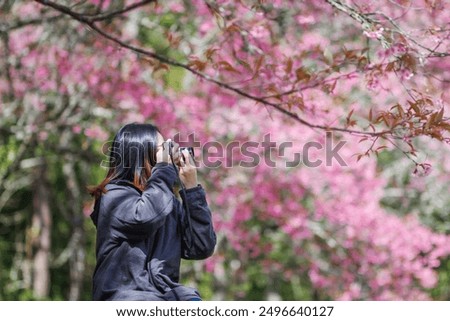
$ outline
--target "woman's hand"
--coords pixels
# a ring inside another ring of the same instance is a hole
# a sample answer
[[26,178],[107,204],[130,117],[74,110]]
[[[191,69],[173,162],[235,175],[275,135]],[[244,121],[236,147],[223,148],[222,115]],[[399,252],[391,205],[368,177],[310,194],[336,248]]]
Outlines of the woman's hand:
[[171,163],[170,154],[169,155],[169,150],[170,142],[172,145],[172,150],[173,160],[175,164],[179,164],[180,160],[180,156],[178,151],[179,147],[179,144],[171,141],[171,139],[166,140],[168,141],[163,142],[160,148],[158,148],[156,155],[156,159],[157,163],[163,162],[170,163]]
[[197,169],[195,165],[195,162],[191,155],[187,150],[183,150],[182,152],[184,157],[180,157],[179,159],[180,163],[180,178],[183,183],[187,189],[195,187],[198,185],[197,176]]

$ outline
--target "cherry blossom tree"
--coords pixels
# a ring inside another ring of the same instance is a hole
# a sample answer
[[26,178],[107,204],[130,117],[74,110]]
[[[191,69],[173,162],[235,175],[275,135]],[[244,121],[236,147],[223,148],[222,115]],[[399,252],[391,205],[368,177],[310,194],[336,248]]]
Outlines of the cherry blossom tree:
[[[91,169],[100,163],[102,146],[123,123],[149,121],[158,124],[164,134],[187,142],[190,134],[198,144],[200,172],[213,210],[220,241],[215,255],[206,262],[186,265],[184,273],[216,299],[256,299],[277,298],[300,299],[427,299],[438,282],[437,269],[450,253],[448,230],[439,227],[422,206],[392,196],[394,174],[402,171],[409,180],[406,187],[423,195],[438,178],[442,188],[427,203],[444,196],[449,185],[448,150],[450,122],[448,117],[449,47],[448,4],[440,1],[210,1],[35,1],[5,1],[1,6],[0,80],[2,153],[0,210],[4,208],[11,220],[2,224],[13,226],[19,221],[27,232],[16,240],[11,264],[21,271],[14,286],[33,289],[35,297],[50,297],[51,268],[69,265],[70,299],[79,299],[89,271],[84,240],[91,231],[86,222],[91,203],[82,188],[104,174]],[[53,241],[60,215],[69,223],[70,236],[61,250]],[[14,197],[28,188],[33,198],[31,209],[14,204]],[[440,206],[433,213],[445,216],[448,207]],[[51,188],[56,182],[62,186],[61,192]]]

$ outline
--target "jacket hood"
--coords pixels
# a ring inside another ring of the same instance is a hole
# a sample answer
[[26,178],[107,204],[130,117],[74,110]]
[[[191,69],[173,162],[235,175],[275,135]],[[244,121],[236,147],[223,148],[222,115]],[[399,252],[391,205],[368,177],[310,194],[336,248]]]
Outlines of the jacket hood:
[[[101,195],[99,198],[95,200],[95,203],[94,208],[91,214],[90,215],[91,220],[92,220],[95,226],[97,226],[98,221],[99,211],[101,199]],[[137,190],[140,194],[141,193],[143,192],[140,190],[129,181],[121,179],[115,179],[113,180],[106,185],[115,184],[119,185],[130,186]]]

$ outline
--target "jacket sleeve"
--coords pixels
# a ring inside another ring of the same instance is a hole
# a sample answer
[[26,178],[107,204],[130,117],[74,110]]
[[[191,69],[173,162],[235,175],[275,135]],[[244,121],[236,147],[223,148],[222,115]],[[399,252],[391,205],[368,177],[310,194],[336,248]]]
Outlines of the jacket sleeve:
[[110,204],[109,209],[111,217],[111,225],[117,237],[132,240],[138,240],[146,237],[151,233],[156,231],[159,227],[163,225],[166,218],[173,210],[174,202],[174,196],[172,191],[172,187],[176,177],[175,169],[171,166],[165,163],[158,163],[152,170],[151,176],[147,183],[145,190],[141,194],[137,189],[130,185],[114,185],[107,193]]
[[[204,189],[199,184],[198,186],[187,190],[185,195],[181,194],[183,203],[186,203],[189,209],[189,217],[188,217],[185,209],[179,201],[178,203],[179,213],[181,213],[182,231],[182,259],[198,260],[207,258],[213,254],[216,243],[216,235],[213,226],[211,212],[207,203]],[[190,223],[191,228],[188,227]]]

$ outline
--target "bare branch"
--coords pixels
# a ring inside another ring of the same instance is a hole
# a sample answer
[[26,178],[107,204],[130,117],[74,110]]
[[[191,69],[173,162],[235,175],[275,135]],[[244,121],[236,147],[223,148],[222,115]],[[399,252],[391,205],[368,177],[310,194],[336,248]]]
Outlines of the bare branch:
[[[373,19],[370,17],[374,13],[368,14],[364,14],[345,4],[337,0],[324,0],[333,7],[340,11],[345,13],[353,19],[361,24],[363,30],[367,31],[371,31],[376,25],[380,23],[378,20]],[[376,12],[375,14],[382,16],[387,20],[393,25],[395,29],[385,28],[385,30],[394,32],[400,34],[409,40],[416,45],[423,49],[427,50],[429,53],[428,57],[443,57],[450,56],[450,53],[440,52],[436,51],[437,47],[433,49],[427,47],[423,45],[416,40],[405,32],[397,25],[393,19],[380,12]],[[391,44],[381,33],[378,38],[384,48],[389,48]]]
[[51,7],[52,8],[66,15],[68,15],[77,20],[86,23],[90,23],[92,22],[91,18],[86,17],[82,14],[72,11],[70,8],[51,1],[43,0],[34,0],[37,2],[45,6]]
[[[9,180],[3,183],[4,190],[0,195],[0,213],[1,213],[3,209],[13,195],[19,190],[29,185],[31,180],[29,176],[23,176],[21,177],[13,180]],[[3,219],[1,223],[4,223]]]
[[436,51],[438,47],[442,44],[442,40],[432,49],[425,46],[420,43],[412,37],[406,32],[402,30],[398,24],[393,19],[381,12],[376,12],[375,14],[379,15],[388,20],[395,29],[394,30],[390,29],[388,29],[399,34],[406,38],[419,47],[429,52],[428,56],[426,57],[443,57],[450,56],[450,53],[440,52]]
[[0,33],[7,33],[27,26],[34,25],[38,25],[42,23],[47,23],[56,21],[66,16],[62,14],[58,14],[60,15],[56,15],[47,17],[42,17],[38,19],[21,20],[17,21],[10,25],[4,24],[0,24]]
[[[116,16],[121,15],[128,12],[143,6],[150,3],[156,2],[156,0],[146,0],[144,1],[138,2],[122,9],[110,12],[102,13],[98,13],[92,16],[91,17],[92,21],[100,21],[105,20],[116,17]],[[88,14],[84,14],[84,16],[91,16]]]
[[109,19],[113,18],[148,4],[157,1],[155,0],[145,0],[131,5],[122,9],[110,12],[93,14],[76,12],[65,6],[51,1],[43,0],[35,0],[35,1],[44,5],[52,8],[60,12],[70,16],[75,19],[87,23],[92,23]]
[[21,160],[23,160],[29,150],[31,150],[35,145],[34,137],[31,136],[25,141],[21,144],[16,153],[14,162],[0,175],[0,188],[3,188],[3,186],[6,182],[10,175],[17,171],[20,168]]
[[2,42],[3,42],[5,58],[4,61],[4,65],[3,69],[8,83],[9,94],[7,94],[8,100],[13,100],[14,93],[15,93],[14,83],[12,79],[11,70],[11,65],[9,57],[10,56],[10,52],[9,37],[8,33],[0,33],[0,37]]
[[269,95],[263,97],[259,97],[262,99],[277,98],[295,93],[301,92],[308,89],[316,88],[316,87],[330,83],[332,83],[344,78],[348,78],[353,75],[359,72],[357,71],[359,70],[355,70],[349,72],[345,74],[341,74],[338,76],[330,78],[321,78],[309,84],[283,92],[279,94],[275,94]]
[[[361,24],[363,30],[368,31],[372,31],[372,28],[376,25],[376,21],[366,15],[361,13],[349,6],[339,1],[335,0],[324,0],[329,4],[336,9],[345,13],[353,19]],[[378,38],[382,44],[384,48],[389,48],[391,45],[387,39],[381,34]]]

